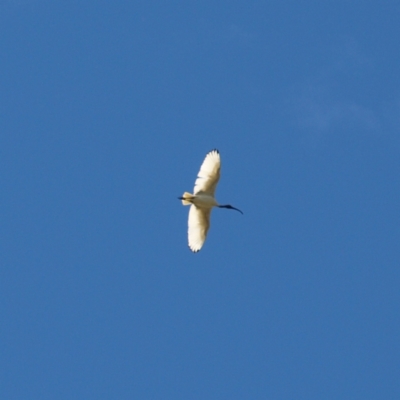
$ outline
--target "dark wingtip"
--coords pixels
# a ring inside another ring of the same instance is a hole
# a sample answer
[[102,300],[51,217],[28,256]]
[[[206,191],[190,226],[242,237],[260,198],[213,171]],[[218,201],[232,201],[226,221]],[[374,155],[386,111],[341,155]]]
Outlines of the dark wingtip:
[[194,253],[197,253],[201,250],[199,249],[195,250],[190,247],[190,245],[188,245],[188,247],[190,250],[190,251]]

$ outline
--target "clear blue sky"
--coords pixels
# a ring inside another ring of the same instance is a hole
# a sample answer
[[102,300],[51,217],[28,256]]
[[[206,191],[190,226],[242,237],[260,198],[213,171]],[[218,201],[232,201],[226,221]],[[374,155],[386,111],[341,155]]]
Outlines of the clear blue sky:
[[[147,399],[396,400],[400,398],[400,2],[396,1],[120,1],[2,0],[0,6],[0,368],[0,399],[17,399]],[[216,198],[244,210],[244,215],[226,210],[213,210],[210,233],[201,252],[193,255],[187,247],[187,210],[176,198],[191,189],[206,152],[218,148],[222,158],[222,174]]]

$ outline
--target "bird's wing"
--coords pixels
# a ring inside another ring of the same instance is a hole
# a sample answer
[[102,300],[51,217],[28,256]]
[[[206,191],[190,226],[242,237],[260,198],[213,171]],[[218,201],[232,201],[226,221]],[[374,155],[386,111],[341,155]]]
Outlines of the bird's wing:
[[198,252],[202,247],[205,241],[206,237],[210,224],[210,218],[211,208],[206,209],[204,208],[199,208],[195,205],[191,205],[189,212],[188,223],[188,244],[190,249],[194,252]]
[[211,150],[206,156],[202,164],[197,178],[195,182],[194,190],[194,194],[198,194],[200,192],[206,193],[214,196],[216,186],[219,180],[220,174],[220,155],[218,150]]

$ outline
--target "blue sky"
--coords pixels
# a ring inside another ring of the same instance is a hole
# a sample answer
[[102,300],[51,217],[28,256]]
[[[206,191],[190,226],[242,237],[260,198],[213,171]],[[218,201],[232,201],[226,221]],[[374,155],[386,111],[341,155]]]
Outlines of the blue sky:
[[[395,1],[167,1],[90,1],[10,0],[1,2],[0,147],[0,335],[1,399],[399,399],[400,395],[399,241],[400,237],[399,185],[400,119],[400,4]],[[214,147],[220,150],[223,170],[217,193],[218,201],[239,207],[245,215],[221,209],[214,210],[208,239],[199,254],[192,254],[187,247],[187,210],[176,198],[191,189],[204,155]]]

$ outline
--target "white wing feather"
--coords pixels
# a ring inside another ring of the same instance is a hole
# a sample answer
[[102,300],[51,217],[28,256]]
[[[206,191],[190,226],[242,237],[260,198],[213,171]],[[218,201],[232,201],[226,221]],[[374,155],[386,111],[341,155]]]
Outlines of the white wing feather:
[[220,177],[220,156],[218,150],[211,150],[206,156],[202,164],[197,178],[195,182],[194,190],[194,194],[198,194],[200,192],[206,193],[214,196],[215,190]]
[[210,218],[211,208],[199,208],[192,204],[189,211],[188,224],[188,244],[190,249],[194,252],[198,252],[202,247],[205,241],[206,237],[210,224]]

